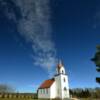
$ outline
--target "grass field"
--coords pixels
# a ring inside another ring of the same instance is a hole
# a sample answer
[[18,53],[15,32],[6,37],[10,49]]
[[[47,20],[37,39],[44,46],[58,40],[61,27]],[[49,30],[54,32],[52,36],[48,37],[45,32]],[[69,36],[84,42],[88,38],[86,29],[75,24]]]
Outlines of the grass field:
[[[0,98],[0,100],[40,100],[38,99],[26,99],[28,98],[24,99],[26,98],[21,99],[23,98],[14,98],[10,99],[4,98]],[[100,100],[100,99],[65,99],[68,100]]]
[[11,98],[13,99],[6,99],[8,98],[4,99],[0,98],[0,100],[38,100],[36,99],[25,99],[19,98],[21,99],[15,98],[17,99]]
[[[23,98],[0,98],[0,100],[38,100],[40,99],[35,99]],[[63,99],[66,100],[77,100],[75,99]],[[43,100],[42,98],[41,100]],[[56,98],[55,100],[57,100]],[[45,98],[45,100],[46,100],[46,99]],[[84,100],[85,100],[85,99],[84,98]]]
[[[0,98],[0,100],[39,100],[39,99],[29,99],[29,98]],[[74,100],[74,99],[64,99],[64,100]],[[85,99],[82,99],[82,100],[85,100]],[[75,100],[77,100],[75,99]],[[43,99],[42,99],[43,100]],[[45,99],[46,100],[46,99]],[[57,100],[57,99],[56,99]]]

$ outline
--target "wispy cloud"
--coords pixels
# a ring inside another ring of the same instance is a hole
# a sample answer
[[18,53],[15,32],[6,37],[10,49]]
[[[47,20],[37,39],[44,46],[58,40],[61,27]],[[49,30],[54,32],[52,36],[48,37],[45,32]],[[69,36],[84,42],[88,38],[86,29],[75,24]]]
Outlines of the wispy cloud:
[[[32,44],[32,48],[34,52],[35,56],[34,54],[33,57],[34,65],[43,67],[45,69],[48,71],[50,76],[51,76],[52,69],[55,65],[56,61],[56,52],[55,45],[52,39],[52,27],[50,19],[51,19],[50,1],[51,0],[9,0],[14,3],[14,4],[20,11],[21,17],[18,19],[14,9],[13,9],[10,11],[6,11],[6,14],[8,18],[12,19],[16,22],[18,31],[26,40]],[[10,6],[6,4],[9,3],[5,0],[0,0],[0,3],[7,7]],[[8,7],[7,9],[9,10]]]
[[94,18],[93,22],[94,20],[93,28],[95,28],[100,27],[100,10],[96,12],[93,18]]
[[91,20],[92,24],[94,29],[100,28],[100,2],[98,0],[96,3],[95,9],[93,11],[93,16]]

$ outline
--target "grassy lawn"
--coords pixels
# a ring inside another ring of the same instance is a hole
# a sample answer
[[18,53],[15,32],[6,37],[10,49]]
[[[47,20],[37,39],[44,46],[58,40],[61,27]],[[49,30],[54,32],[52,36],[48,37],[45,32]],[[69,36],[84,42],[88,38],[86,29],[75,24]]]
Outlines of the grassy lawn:
[[82,100],[100,100],[100,99],[79,99]]
[[21,99],[17,98],[7,99],[8,98],[4,99],[0,98],[0,100],[38,100],[36,99],[25,99],[19,98]]
[[[7,99],[8,98],[4,99],[6,98],[0,98],[0,100],[37,100],[39,99],[35,99],[23,98],[24,99],[20,98],[15,98],[9,99],[11,98]],[[77,99],[80,100],[100,100],[100,99],[84,99],[80,98],[82,99]],[[68,100],[77,100],[75,99],[65,99]]]

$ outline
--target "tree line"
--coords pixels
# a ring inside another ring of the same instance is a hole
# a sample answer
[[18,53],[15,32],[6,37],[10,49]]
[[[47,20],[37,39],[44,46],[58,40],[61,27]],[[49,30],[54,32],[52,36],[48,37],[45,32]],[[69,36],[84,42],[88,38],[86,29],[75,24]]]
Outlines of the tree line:
[[80,88],[70,89],[70,94],[72,97],[83,98],[100,98],[100,88],[98,87],[96,88],[84,88],[86,89]]
[[10,85],[4,84],[0,84],[0,98],[8,98],[6,99],[11,98],[22,98],[35,99],[37,98],[37,94],[35,93],[20,93],[16,92],[16,90],[12,87]]

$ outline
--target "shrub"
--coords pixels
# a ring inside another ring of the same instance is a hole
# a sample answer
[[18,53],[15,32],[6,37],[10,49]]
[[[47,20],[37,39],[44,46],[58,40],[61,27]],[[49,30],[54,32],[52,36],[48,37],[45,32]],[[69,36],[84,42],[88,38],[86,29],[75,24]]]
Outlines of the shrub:
[[58,97],[54,99],[51,100],[60,100],[62,99]]
[[34,94],[34,99],[38,99],[38,95],[36,94]]
[[9,98],[12,98],[14,96],[11,94],[9,94]]
[[4,98],[8,98],[8,95],[10,94],[4,94]]
[[0,98],[3,98],[3,93],[0,93]]

